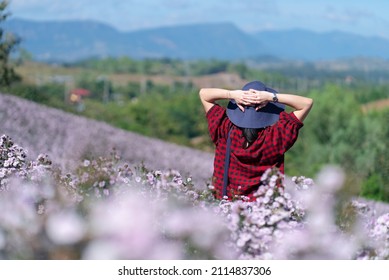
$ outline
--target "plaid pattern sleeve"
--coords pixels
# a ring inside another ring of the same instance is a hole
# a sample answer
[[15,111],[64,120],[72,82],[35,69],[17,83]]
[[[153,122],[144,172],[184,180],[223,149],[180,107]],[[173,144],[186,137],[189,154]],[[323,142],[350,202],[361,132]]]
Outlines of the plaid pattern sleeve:
[[227,122],[228,119],[226,113],[226,109],[216,104],[207,112],[206,116],[208,123],[208,129],[212,142],[216,145],[220,139],[224,138],[225,140],[227,137],[226,131],[228,131],[228,126],[230,122]]
[[279,121],[273,126],[274,132],[273,138],[274,144],[277,148],[279,154],[283,154],[289,150],[293,146],[297,139],[299,130],[303,127],[303,123],[297,118],[293,112],[289,113],[281,112]]

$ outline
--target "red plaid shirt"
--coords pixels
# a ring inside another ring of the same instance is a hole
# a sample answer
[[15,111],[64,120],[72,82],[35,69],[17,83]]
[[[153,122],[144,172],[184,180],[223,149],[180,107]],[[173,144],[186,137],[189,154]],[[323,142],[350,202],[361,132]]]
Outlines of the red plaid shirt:
[[269,168],[278,167],[281,172],[284,173],[284,153],[291,148],[297,139],[299,130],[304,124],[292,113],[281,112],[279,121],[273,125],[265,128],[259,132],[258,137],[247,149],[242,148],[245,139],[240,129],[231,123],[226,114],[226,109],[218,105],[214,105],[207,113],[208,127],[211,138],[216,147],[214,162],[214,170],[212,183],[215,189],[215,195],[217,199],[221,199],[222,197],[224,166],[228,133],[231,127],[231,149],[229,170],[228,173],[229,183],[227,187],[227,195],[230,200],[234,195],[241,196],[247,196],[253,199],[253,194],[257,189],[260,184],[262,174]]

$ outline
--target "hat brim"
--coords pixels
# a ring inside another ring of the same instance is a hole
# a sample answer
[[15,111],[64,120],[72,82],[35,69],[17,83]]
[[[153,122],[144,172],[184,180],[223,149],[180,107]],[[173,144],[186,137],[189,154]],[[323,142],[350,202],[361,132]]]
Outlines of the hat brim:
[[228,117],[233,124],[239,127],[244,128],[263,128],[272,125],[278,121],[280,113],[285,110],[285,105],[278,103],[270,102],[264,107],[257,111],[256,112],[255,107],[250,106],[246,106],[244,112],[240,110],[235,101],[236,100],[231,100],[227,106],[226,112]]

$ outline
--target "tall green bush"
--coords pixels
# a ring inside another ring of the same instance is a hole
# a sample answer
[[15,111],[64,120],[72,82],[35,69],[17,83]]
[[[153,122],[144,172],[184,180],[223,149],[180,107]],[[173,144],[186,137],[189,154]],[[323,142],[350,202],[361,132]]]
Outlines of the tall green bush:
[[16,48],[20,41],[20,39],[15,35],[10,33],[6,33],[2,26],[4,22],[10,15],[7,10],[8,2],[6,1],[1,1],[0,4],[0,87],[9,86],[13,82],[20,79],[20,78],[16,73],[13,68],[10,62],[10,58],[11,54]]

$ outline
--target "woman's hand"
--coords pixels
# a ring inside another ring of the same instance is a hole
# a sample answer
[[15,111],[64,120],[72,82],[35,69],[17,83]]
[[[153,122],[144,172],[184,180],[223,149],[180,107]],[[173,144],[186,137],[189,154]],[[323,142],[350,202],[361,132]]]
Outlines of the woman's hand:
[[237,90],[231,90],[233,91],[229,91],[229,98],[233,99],[237,102],[236,103],[240,110],[244,112],[244,106],[249,106],[251,105],[250,98],[251,93],[249,91]]
[[271,92],[265,91],[259,91],[252,89],[249,90],[250,95],[248,96],[247,97],[246,101],[250,102],[250,105],[255,107],[257,111],[264,107],[268,104],[268,102],[272,101],[273,95]]
[[244,106],[253,106],[258,110],[267,105],[267,101],[268,102],[272,100],[272,93],[264,91],[258,91],[251,89],[246,91],[242,90],[229,90],[217,88],[202,88],[199,93],[201,101],[206,113],[214,105],[216,100],[223,99],[235,99],[236,103],[240,110],[244,112],[245,110]]
[[259,110],[268,104],[268,102],[272,100],[273,94],[269,92],[265,91],[259,91],[252,89],[248,90],[250,91],[236,90],[230,91],[230,97],[234,99],[235,99],[236,102],[240,110],[244,111],[244,106],[252,106],[256,108],[256,110]]

